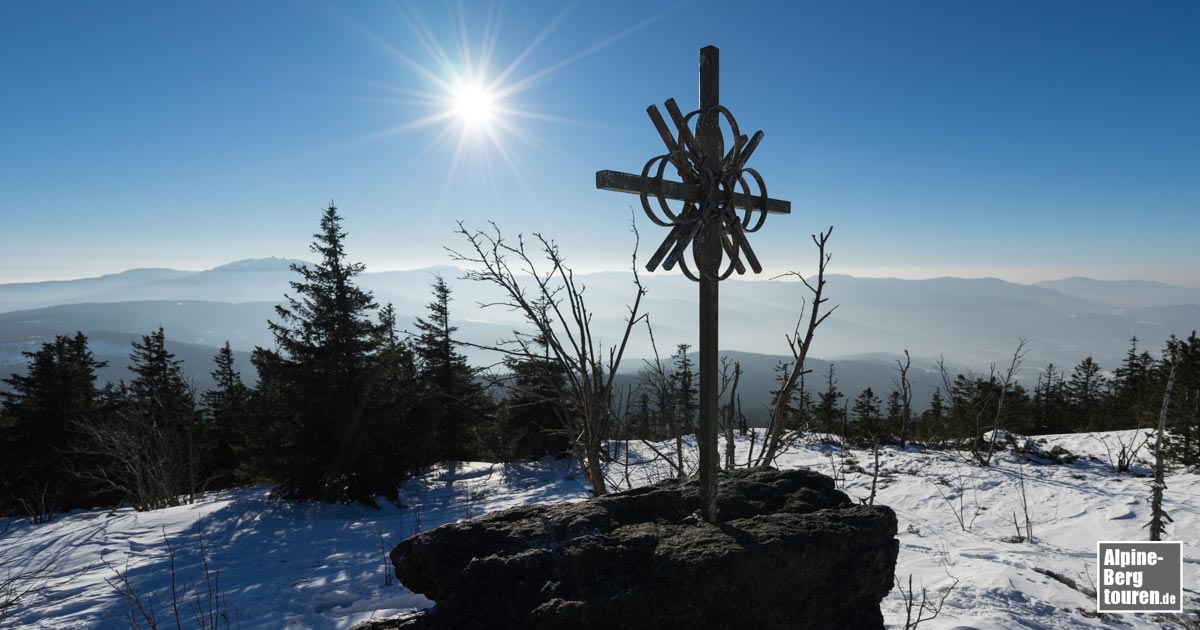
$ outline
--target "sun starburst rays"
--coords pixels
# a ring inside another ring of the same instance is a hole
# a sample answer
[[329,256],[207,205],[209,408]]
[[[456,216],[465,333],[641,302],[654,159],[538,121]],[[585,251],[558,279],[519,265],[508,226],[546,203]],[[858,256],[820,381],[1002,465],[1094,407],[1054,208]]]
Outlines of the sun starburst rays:
[[529,161],[517,155],[517,148],[526,147],[557,160],[577,159],[537,136],[534,129],[545,124],[586,124],[581,121],[536,110],[521,100],[525,93],[545,83],[564,68],[636,32],[675,9],[665,11],[575,53],[549,59],[542,68],[526,69],[579,2],[570,0],[511,58],[496,63],[504,11],[501,3],[489,3],[475,40],[463,4],[458,3],[446,24],[451,32],[441,36],[413,3],[393,4],[399,23],[405,27],[406,51],[359,24],[356,28],[398,66],[412,75],[423,88],[406,85],[370,85],[392,97],[380,100],[398,105],[407,121],[361,137],[354,145],[379,142],[393,137],[430,130],[437,130],[416,154],[424,165],[435,152],[449,154],[441,201],[444,205],[468,159],[491,189],[495,190],[497,165],[533,200],[538,196],[523,168]]

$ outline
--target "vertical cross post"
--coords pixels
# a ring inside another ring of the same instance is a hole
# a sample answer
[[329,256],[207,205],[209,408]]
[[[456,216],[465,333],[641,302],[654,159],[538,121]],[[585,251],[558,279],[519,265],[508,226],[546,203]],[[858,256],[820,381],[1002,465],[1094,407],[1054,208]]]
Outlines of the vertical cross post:
[[[719,518],[716,512],[717,438],[718,388],[718,277],[722,255],[720,213],[710,210],[698,235],[699,256],[697,262],[699,269],[699,388],[699,425],[697,433],[699,452],[699,479],[701,491],[702,513],[707,522],[714,522]],[[703,168],[714,175],[719,174],[724,153],[723,139],[717,114],[709,115],[711,109],[719,105],[719,51],[714,45],[701,48],[699,64],[699,135],[697,139],[704,154]],[[715,190],[701,192],[710,200],[719,198]]]
[[[600,189],[639,195],[644,212],[656,224],[673,228],[646,265],[650,272],[661,266],[669,271],[678,264],[685,276],[699,283],[699,415],[697,431],[701,511],[707,522],[719,522],[716,501],[718,396],[718,282],[734,272],[745,273],[742,256],[756,274],[763,270],[744,236],[761,228],[767,213],[790,214],[790,202],[769,198],[761,175],[745,165],[764,136],[761,130],[750,136],[740,135],[735,119],[719,102],[719,50],[712,45],[699,50],[699,110],[684,115],[672,98],[664,102],[675,132],[654,104],[646,110],[668,152],[648,160],[640,175],[606,170],[596,172],[596,186]],[[727,155],[720,121],[724,119],[733,133],[730,151]],[[682,181],[671,181],[663,177],[666,166],[674,165]],[[667,204],[668,200],[684,201],[683,209],[672,211]],[[684,258],[690,247],[695,273]],[[650,199],[655,199],[663,216],[654,210]],[[739,218],[734,209],[745,209],[745,216]]]

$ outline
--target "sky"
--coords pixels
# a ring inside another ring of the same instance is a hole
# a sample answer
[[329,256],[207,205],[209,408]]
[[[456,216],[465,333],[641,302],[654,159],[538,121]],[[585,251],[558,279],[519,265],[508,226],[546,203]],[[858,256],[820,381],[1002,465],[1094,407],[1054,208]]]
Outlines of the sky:
[[[494,221],[505,234],[540,232],[558,242],[569,263],[581,271],[628,268],[634,242],[629,223],[635,215],[645,259],[666,233],[642,216],[636,197],[595,190],[594,172],[603,168],[633,172],[664,150],[644,110],[673,96],[686,111],[696,107],[698,49],[709,44],[721,48],[721,102],[733,112],[745,134],[761,128],[767,136],[749,164],[762,172],[771,196],[792,201],[791,216],[771,216],[750,241],[769,274],[816,269],[816,254],[808,235],[833,224],[831,272],[880,277],[993,276],[1024,283],[1076,275],[1107,279],[1139,278],[1200,287],[1200,4],[1192,2],[744,2],[282,2],[35,2],[0,2],[0,282],[74,278],[144,267],[203,269],[240,259],[273,256],[305,258],[323,207],[333,199],[344,214],[349,256],[375,271],[451,263],[445,247],[462,248],[457,221],[474,230]],[[490,93],[490,116],[476,121],[459,95]]]

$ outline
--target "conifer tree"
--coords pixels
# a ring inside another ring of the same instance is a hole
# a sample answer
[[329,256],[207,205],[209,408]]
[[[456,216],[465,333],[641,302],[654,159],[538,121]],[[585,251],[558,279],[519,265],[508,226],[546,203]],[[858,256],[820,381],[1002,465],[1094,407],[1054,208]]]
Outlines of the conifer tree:
[[[183,495],[188,495],[187,501],[201,489],[201,455],[197,437],[197,419],[193,392],[185,380],[180,360],[167,350],[164,328],[160,328],[142,337],[141,342],[133,342],[129,369],[134,375],[126,392],[124,413],[132,424],[134,445],[138,456],[145,460],[146,475],[157,475],[159,487],[153,488],[144,507],[151,509],[168,505],[177,505]],[[155,450],[170,460],[154,461]],[[124,459],[120,454],[113,453],[115,460]]]
[[[511,392],[504,402],[502,432],[503,444],[502,453],[509,459],[523,459],[562,454],[571,450],[571,443],[565,429],[564,414],[573,413],[566,386],[566,376],[559,363],[545,354],[519,358],[512,355],[504,361],[512,376]],[[648,413],[648,397],[644,397],[642,412]],[[634,425],[640,425],[645,419],[640,419]],[[544,344],[535,344],[545,350]]]
[[371,294],[355,285],[355,278],[365,270],[361,263],[348,263],[341,217],[332,202],[324,212],[310,249],[321,260],[314,265],[294,264],[290,268],[301,277],[290,284],[295,295],[285,295],[286,304],[275,306],[279,321],[268,322],[279,351],[257,348],[252,359],[260,375],[260,388],[266,388],[263,398],[285,407],[275,419],[273,440],[283,453],[275,458],[276,495],[288,498],[370,502],[378,491],[395,494],[358,474],[359,458],[370,439],[368,387],[379,342],[378,324],[369,317],[376,305]]
[[161,327],[132,344],[129,370],[134,374],[130,383],[106,388],[101,397],[103,412],[76,425],[81,437],[71,459],[85,463],[75,468],[74,473],[140,510],[153,510],[191,502],[204,484],[195,400],[191,389],[184,379],[181,363],[166,347],[165,333]]
[[795,426],[797,430],[811,430],[813,418],[813,402],[811,392],[806,385],[806,373],[801,373],[798,379],[796,388],[794,388],[796,413]]
[[697,400],[698,392],[693,363],[688,355],[691,346],[687,344],[679,344],[673,358],[675,367],[673,378],[675,384],[674,391],[677,397],[676,408],[680,418],[683,431],[687,433],[696,433],[696,428],[698,404]]
[[1112,393],[1112,417],[1109,425],[1115,428],[1129,428],[1141,426],[1152,413],[1150,408],[1154,406],[1150,394],[1150,372],[1154,361],[1147,352],[1138,352],[1138,340],[1136,336],[1131,338],[1130,346],[1120,366],[1113,372]]
[[1178,342],[1174,348],[1174,355],[1178,364],[1175,391],[1171,412],[1169,416],[1170,432],[1164,442],[1164,456],[1174,463],[1191,469],[1200,464],[1200,339],[1194,330],[1186,340]]
[[892,390],[889,394],[886,403],[886,419],[885,430],[892,430],[900,427],[904,411],[901,396],[901,392],[897,390]]
[[880,415],[881,400],[873,392],[869,386],[861,392],[855,399],[854,404],[851,410],[856,422],[856,429],[864,438],[871,442],[876,441],[882,429],[882,419]]
[[8,391],[0,390],[0,427],[6,427],[0,434],[0,445],[5,455],[0,461],[0,513],[24,512],[33,517],[47,517],[59,508],[80,507],[87,504],[89,490],[63,467],[64,453],[70,452],[78,437],[73,425],[95,415],[99,407],[95,372],[107,364],[96,360],[83,333],[78,332],[73,336],[56,336],[53,342],[43,343],[38,351],[21,353],[29,361],[25,375],[14,374],[2,380]]
[[417,319],[416,326],[420,332],[414,343],[414,350],[418,360],[421,379],[425,387],[423,411],[427,420],[433,422],[434,450],[438,457],[451,460],[466,460],[484,452],[484,433],[490,427],[494,405],[475,378],[473,371],[462,354],[457,351],[453,335],[458,329],[450,324],[449,306],[451,290],[442,276],[437,275],[433,284],[434,300],[428,306],[428,319]]
[[940,439],[944,438],[946,434],[945,419],[946,412],[941,387],[936,387],[931,397],[929,403],[929,407],[922,415],[922,424],[924,427],[926,437],[934,437]]
[[131,402],[142,406],[151,421],[166,426],[171,426],[176,429],[190,428],[194,406],[193,396],[183,374],[182,361],[175,359],[175,355],[166,349],[165,331],[161,326],[156,330],[142,337],[141,342],[133,342],[129,370],[135,374],[128,387],[128,398]]
[[837,382],[834,365],[830,363],[826,379],[826,389],[818,394],[818,400],[815,412],[816,419],[820,424],[822,431],[826,433],[834,433],[837,429],[840,420],[844,419],[844,412],[838,400],[845,396],[836,388]]
[[1079,363],[1074,370],[1067,384],[1067,392],[1075,420],[1073,429],[1078,430],[1096,430],[1104,428],[1100,413],[1104,394],[1105,380],[1101,372],[1101,367],[1089,356]]
[[228,340],[214,358],[215,369],[211,373],[215,385],[214,389],[205,392],[201,397],[204,414],[204,441],[208,454],[209,474],[215,487],[226,487],[240,481],[249,481],[253,476],[248,467],[238,461],[247,454],[244,442],[248,417],[249,392],[234,365],[234,356]]
[[380,493],[390,496],[398,481],[409,474],[413,474],[430,461],[425,452],[432,440],[429,427],[418,421],[417,408],[419,402],[420,388],[414,354],[410,344],[400,337],[395,307],[390,303],[380,309],[377,346],[378,351],[374,359],[374,373],[370,384],[371,416],[370,436],[365,446],[366,452],[360,459],[359,476],[371,481]]

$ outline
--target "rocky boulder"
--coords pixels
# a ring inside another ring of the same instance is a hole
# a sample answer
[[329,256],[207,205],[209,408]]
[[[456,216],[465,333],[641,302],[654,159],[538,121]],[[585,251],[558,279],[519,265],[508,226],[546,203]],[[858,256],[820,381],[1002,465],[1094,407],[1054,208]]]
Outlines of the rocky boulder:
[[695,482],[672,481],[581,502],[520,507],[468,521],[446,525],[405,540],[390,553],[401,584],[437,602],[431,609],[365,625],[361,629],[601,629],[650,628],[863,629],[884,627],[878,604],[891,588],[898,549],[896,515],[887,507],[854,505],[828,478],[814,472],[760,468],[722,474],[717,500],[722,522],[710,525],[698,519],[699,493]]

